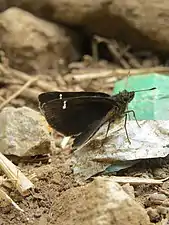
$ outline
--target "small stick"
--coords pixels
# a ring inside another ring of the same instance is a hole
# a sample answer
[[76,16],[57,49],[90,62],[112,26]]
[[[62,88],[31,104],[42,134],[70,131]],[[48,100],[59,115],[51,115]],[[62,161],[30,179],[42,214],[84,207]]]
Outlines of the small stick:
[[[21,94],[20,92],[20,96],[26,98],[24,99],[28,99],[34,102],[37,102],[37,96],[42,92],[33,88],[26,88]],[[16,86],[11,86],[10,89],[11,90],[15,91],[21,87],[17,85],[18,86],[14,85]]]
[[[0,64],[0,72],[6,75],[7,76],[11,75],[18,79],[26,82],[30,80],[30,76],[29,75],[25,73],[9,67],[4,67],[3,64]],[[39,80],[36,82],[36,86],[37,86],[43,90],[46,91],[51,91],[56,89],[56,87],[51,85],[44,81]]]
[[92,41],[92,56],[94,61],[97,62],[98,62],[99,58],[98,51],[98,42],[96,38],[94,37]]
[[124,54],[125,58],[126,56],[129,60],[129,64],[133,67],[137,68],[141,68],[142,67],[138,60],[137,61],[136,57],[133,56],[135,55],[130,54],[132,53],[126,52]]
[[30,80],[26,82],[25,85],[24,85],[16,92],[12,95],[5,101],[0,105],[0,110],[14,99],[19,96],[22,92],[34,82],[37,81],[38,77],[33,77],[35,78],[28,79]]
[[127,58],[128,63],[131,67],[135,68],[139,68],[143,67],[141,65],[134,55],[132,54],[128,51],[130,48],[128,45],[126,49],[126,46],[125,49],[121,47],[121,50],[118,43],[118,42],[114,40],[113,42],[116,47],[117,45],[117,47],[119,50],[121,57],[123,57]]
[[24,210],[19,207],[5,192],[1,189],[0,190],[0,199],[5,200],[10,203],[18,210],[22,212],[24,212]]
[[158,191],[163,194],[164,194],[169,197],[169,191],[165,190],[160,187],[159,186]]
[[99,36],[95,36],[95,38],[99,43],[103,42],[107,44],[107,48],[108,48],[110,52],[121,65],[126,69],[130,69],[130,66],[127,61],[123,58],[122,57],[121,53],[118,51],[117,46],[118,48],[117,44],[118,46],[117,42],[112,43],[114,42],[113,41]]
[[[77,80],[75,81],[80,81],[92,79],[96,79],[100,78],[111,77],[114,75],[122,77],[124,77],[128,75],[129,71],[128,69],[113,69],[111,70],[105,70],[81,74],[69,74],[65,76],[67,78]],[[162,73],[169,74],[169,69],[168,67],[164,67],[161,66],[157,67],[144,68],[136,69],[130,69],[130,75],[141,75],[146,73],[150,73],[154,72],[157,73],[161,72]]]
[[[61,86],[66,86],[66,80],[65,82],[64,77],[59,74],[58,73],[56,80],[57,86],[63,87]],[[57,87],[54,88],[57,89]],[[50,89],[51,91],[51,86]]]
[[120,64],[126,69],[130,69],[131,68],[127,61],[123,58],[122,57],[121,55],[113,45],[114,44],[110,44],[109,42],[108,47],[109,51],[113,54],[117,61],[118,59],[119,63]]
[[135,177],[125,177],[113,176],[110,178],[114,179],[112,180],[118,183],[124,184],[125,183],[129,183],[133,185],[146,184],[161,184],[167,180],[165,179],[160,179],[158,180],[149,178]]
[[6,175],[11,181],[18,191],[24,196],[28,194],[28,190],[32,188],[34,186],[33,184],[20,170],[9,160],[1,153],[0,154],[0,168],[3,170]]
[[[34,88],[25,88],[27,89],[23,90],[24,91],[20,93],[20,96],[26,98],[24,99],[28,99],[32,101],[37,103],[37,96],[43,91],[37,90]],[[21,87],[18,85],[13,85],[15,86],[11,86],[10,89],[11,90],[15,91]],[[60,89],[56,87],[57,89],[57,91],[62,91],[64,90],[60,90]]]

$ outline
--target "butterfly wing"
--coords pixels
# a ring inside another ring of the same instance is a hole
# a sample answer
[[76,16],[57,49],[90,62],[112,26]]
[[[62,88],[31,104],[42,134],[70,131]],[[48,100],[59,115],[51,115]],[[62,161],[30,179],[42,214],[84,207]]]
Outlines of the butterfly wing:
[[100,92],[83,92],[85,91],[77,92],[58,92],[54,91],[56,92],[48,92],[42,93],[38,96],[39,104],[40,102],[40,106],[41,108],[43,104],[55,99],[64,99],[80,97],[89,97],[87,96],[92,97],[92,96],[105,97],[111,97],[108,94]]
[[72,148],[75,150],[76,149],[83,144],[87,143],[87,141],[91,139],[103,124],[102,121],[103,120],[99,120],[95,121],[86,128],[87,129],[83,131],[85,132],[80,133],[78,136],[76,136],[73,142]]
[[74,140],[72,147],[74,149],[76,149],[83,144],[87,143],[96,133],[100,128],[102,126],[107,122],[109,121],[112,122],[114,121],[116,115],[116,111],[118,107],[116,104],[112,104],[112,106],[111,108],[104,117],[100,120],[96,120],[86,128],[86,130],[78,135]]
[[93,97],[89,96],[87,97],[67,98],[66,100],[64,99],[55,99],[43,104],[42,105],[42,110],[46,119],[50,126],[59,132],[65,135],[66,136],[70,136],[77,135],[82,132],[86,130],[89,125],[96,121],[102,120],[102,119],[112,107],[113,106],[111,105],[116,103],[109,97],[101,97],[97,96]]

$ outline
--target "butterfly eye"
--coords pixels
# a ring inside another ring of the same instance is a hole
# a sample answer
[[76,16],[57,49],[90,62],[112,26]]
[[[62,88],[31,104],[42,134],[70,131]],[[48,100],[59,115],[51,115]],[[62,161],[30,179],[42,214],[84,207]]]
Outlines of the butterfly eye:
[[130,92],[130,99],[131,101],[134,97],[135,93],[134,92]]

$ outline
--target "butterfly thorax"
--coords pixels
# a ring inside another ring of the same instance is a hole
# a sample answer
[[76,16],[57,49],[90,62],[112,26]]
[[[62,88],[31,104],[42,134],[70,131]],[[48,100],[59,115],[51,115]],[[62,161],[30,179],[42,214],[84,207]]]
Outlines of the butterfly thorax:
[[116,102],[116,106],[114,110],[111,112],[111,116],[112,114],[114,115],[112,119],[117,119],[123,117],[126,110],[129,102],[131,102],[134,97],[135,93],[134,91],[129,92],[126,90],[123,91],[116,95],[112,96],[113,100]]

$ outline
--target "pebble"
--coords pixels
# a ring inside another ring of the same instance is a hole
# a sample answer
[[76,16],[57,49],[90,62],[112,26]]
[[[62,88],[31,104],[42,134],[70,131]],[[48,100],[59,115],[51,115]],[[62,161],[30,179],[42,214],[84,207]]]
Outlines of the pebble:
[[147,209],[147,213],[149,217],[151,222],[156,223],[160,221],[161,219],[161,217],[158,212],[157,209],[154,209],[150,207],[148,208]]

